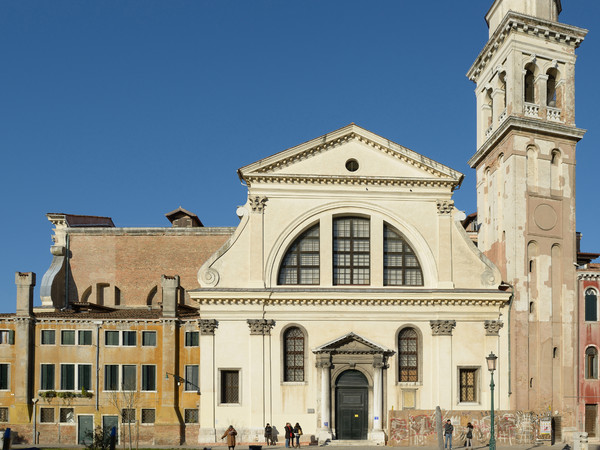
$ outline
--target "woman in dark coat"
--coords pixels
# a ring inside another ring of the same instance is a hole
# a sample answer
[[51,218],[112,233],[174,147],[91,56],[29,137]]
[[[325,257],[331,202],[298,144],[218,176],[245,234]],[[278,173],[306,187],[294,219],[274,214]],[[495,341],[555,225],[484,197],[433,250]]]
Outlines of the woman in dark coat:
[[298,422],[297,422],[294,427],[293,430],[295,438],[296,444],[295,446],[298,448],[300,447],[300,442],[299,444],[300,438],[300,436],[303,434],[302,429]]
[[294,435],[293,432],[293,428],[289,422],[287,422],[285,426],[284,433],[285,431],[285,447],[288,448],[290,447],[290,442],[291,442],[293,446],[293,439]]

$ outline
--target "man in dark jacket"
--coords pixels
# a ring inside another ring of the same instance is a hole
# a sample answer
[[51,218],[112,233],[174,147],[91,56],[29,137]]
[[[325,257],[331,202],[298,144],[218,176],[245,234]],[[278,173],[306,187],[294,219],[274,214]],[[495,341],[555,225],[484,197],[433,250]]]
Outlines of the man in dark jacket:
[[449,450],[453,449],[452,448],[452,438],[453,428],[454,428],[449,419],[445,423],[444,427],[444,431],[445,443],[444,448],[446,448]]

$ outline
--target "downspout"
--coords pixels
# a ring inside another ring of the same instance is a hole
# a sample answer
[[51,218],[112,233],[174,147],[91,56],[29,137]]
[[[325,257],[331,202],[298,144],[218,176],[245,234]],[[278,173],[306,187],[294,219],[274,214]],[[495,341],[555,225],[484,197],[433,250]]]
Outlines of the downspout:
[[99,321],[95,322],[96,326],[96,369],[95,392],[95,408],[98,412],[99,408],[99,384],[100,374],[99,357],[100,351],[99,353],[100,343],[100,329],[103,322]]
[[69,235],[67,231],[66,236],[66,242],[65,265],[65,296],[64,307],[67,308],[69,304]]
[[508,393],[509,397],[512,393],[511,380],[512,379],[511,374],[511,331],[510,333],[511,327],[511,313],[512,305],[514,301],[514,287],[512,284],[502,281],[499,288],[503,290],[502,288],[510,287],[511,291],[511,295],[509,300],[508,319]]

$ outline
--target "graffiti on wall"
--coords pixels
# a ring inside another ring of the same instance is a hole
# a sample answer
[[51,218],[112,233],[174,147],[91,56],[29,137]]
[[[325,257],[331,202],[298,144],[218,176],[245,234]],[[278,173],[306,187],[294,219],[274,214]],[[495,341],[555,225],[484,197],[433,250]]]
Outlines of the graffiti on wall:
[[[405,446],[436,445],[437,439],[435,417],[435,411],[401,410],[403,411],[390,411],[389,436],[390,445]],[[539,420],[542,416],[533,412],[511,411],[498,411],[495,415],[496,425],[495,429],[497,442],[507,445],[517,445],[534,443],[538,436],[539,428]],[[489,442],[492,417],[485,411],[442,411],[442,423],[449,419],[454,426],[454,438],[457,442],[457,446],[462,445],[466,438],[467,426],[469,422],[473,425],[473,445]]]

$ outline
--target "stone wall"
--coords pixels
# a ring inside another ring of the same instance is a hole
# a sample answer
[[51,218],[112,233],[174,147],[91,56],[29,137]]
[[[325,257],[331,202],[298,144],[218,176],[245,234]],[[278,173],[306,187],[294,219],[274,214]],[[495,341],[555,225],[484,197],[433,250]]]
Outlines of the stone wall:
[[[388,445],[397,446],[437,446],[437,439],[434,410],[394,410],[389,412],[389,428]],[[535,443],[538,436],[539,420],[543,416],[532,412],[512,411],[496,411],[495,415],[496,427],[496,443],[503,446],[528,444]],[[460,447],[464,445],[468,421],[473,425],[473,447],[485,445],[489,442],[491,421],[489,411],[442,411],[442,422],[450,419],[454,427],[453,442],[453,447]]]

